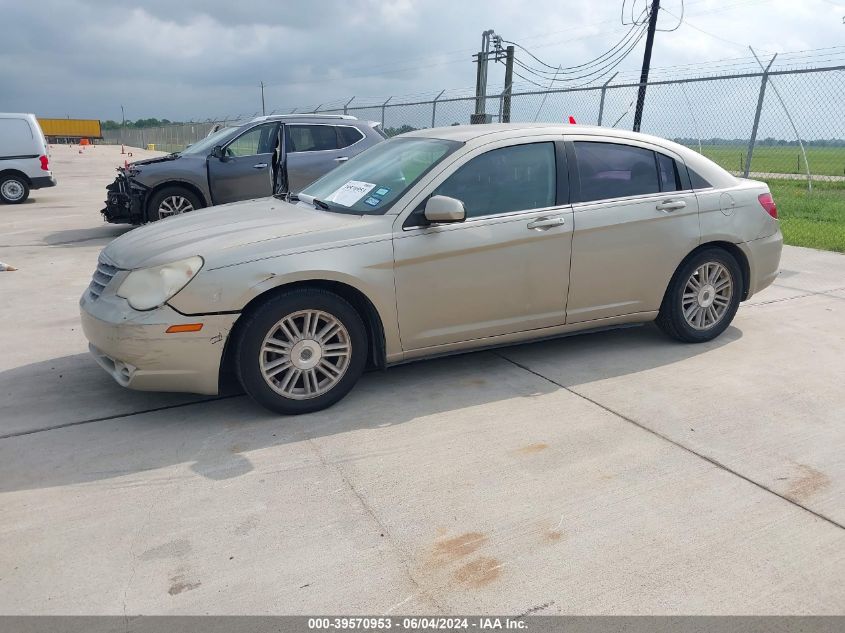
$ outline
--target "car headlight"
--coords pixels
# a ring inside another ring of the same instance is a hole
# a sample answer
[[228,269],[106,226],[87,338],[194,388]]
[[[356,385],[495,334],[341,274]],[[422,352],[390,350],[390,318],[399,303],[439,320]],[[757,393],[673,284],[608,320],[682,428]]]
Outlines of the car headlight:
[[201,257],[195,256],[186,259],[159,266],[135,270],[128,275],[117,291],[118,296],[127,299],[131,307],[137,310],[148,310],[159,307],[185,287],[202,268],[204,261]]

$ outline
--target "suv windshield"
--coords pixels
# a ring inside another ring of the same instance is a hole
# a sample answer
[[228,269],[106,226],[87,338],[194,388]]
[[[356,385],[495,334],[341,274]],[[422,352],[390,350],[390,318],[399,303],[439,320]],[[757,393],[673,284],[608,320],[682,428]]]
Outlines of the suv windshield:
[[235,131],[240,128],[235,127],[226,127],[199,141],[182,151],[181,154],[206,154],[210,153],[214,146],[219,144],[222,145],[233,136]]
[[299,198],[307,202],[317,199],[334,212],[373,215],[385,213],[402,194],[445,157],[461,146],[460,142],[439,139],[417,138],[394,138],[371,147],[310,185],[299,194]]

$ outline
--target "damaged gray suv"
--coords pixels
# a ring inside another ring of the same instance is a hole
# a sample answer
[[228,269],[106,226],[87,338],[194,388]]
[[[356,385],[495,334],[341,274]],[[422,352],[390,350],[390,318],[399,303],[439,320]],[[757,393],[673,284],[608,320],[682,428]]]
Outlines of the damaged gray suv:
[[219,130],[181,152],[137,162],[118,169],[118,177],[107,188],[106,207],[101,211],[107,222],[141,224],[210,206],[286,193],[295,194],[332,169],[385,138],[377,122],[360,120],[348,115],[277,115],[256,118],[244,125]]

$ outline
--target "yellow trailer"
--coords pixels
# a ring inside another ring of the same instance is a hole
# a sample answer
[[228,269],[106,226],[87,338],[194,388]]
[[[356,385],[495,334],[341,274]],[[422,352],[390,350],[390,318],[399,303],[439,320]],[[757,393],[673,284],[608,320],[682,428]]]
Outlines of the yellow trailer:
[[72,119],[54,119],[38,118],[39,123],[45,136],[46,136],[49,142],[60,142],[77,141],[83,138],[94,139],[103,139],[100,120]]

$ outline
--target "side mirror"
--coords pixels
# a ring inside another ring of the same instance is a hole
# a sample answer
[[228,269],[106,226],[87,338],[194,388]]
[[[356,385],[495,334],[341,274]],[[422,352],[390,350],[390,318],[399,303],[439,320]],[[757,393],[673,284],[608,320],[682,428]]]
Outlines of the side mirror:
[[466,215],[464,205],[460,200],[446,196],[437,195],[429,198],[425,206],[424,214],[426,219],[432,223],[445,223],[464,222]]
[[221,160],[225,158],[225,154],[222,145],[215,145],[211,153],[211,156]]

